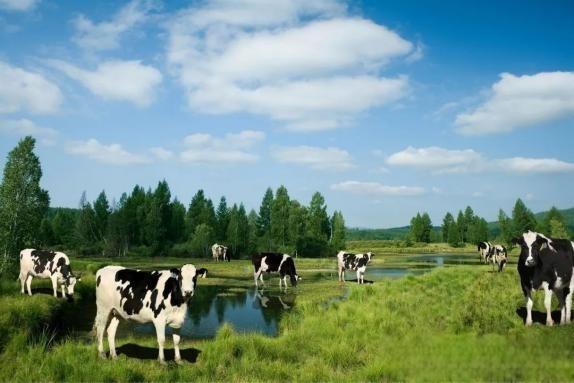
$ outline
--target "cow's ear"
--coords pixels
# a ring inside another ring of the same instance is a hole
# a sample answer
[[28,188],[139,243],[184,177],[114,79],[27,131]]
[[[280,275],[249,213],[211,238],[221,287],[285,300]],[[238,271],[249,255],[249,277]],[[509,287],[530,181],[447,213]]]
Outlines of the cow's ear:
[[513,241],[511,241],[513,245],[522,245],[524,242],[524,240],[522,236],[520,237],[516,237],[511,240]]
[[540,245],[539,249],[541,250],[548,249],[550,246],[548,239],[543,237],[538,236],[536,240],[536,242]]

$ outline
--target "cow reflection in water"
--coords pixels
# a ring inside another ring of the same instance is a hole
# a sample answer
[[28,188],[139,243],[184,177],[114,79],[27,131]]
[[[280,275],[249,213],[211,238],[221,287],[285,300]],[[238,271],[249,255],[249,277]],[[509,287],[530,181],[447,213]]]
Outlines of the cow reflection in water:
[[284,295],[286,296],[264,294],[264,291],[256,290],[253,301],[253,307],[261,309],[261,308],[268,309],[279,309],[286,310],[290,309],[293,305],[294,301],[294,295]]

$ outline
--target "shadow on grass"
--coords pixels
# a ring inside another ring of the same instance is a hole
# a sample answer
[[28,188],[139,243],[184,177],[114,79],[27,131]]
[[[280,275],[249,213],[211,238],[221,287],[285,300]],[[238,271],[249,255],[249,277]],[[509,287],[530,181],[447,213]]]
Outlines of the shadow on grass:
[[[546,326],[546,312],[542,312],[533,310],[532,313],[532,317],[533,323],[538,323]],[[555,310],[550,313],[555,324],[559,324],[560,320],[561,314],[559,310]],[[526,320],[526,314],[527,312],[525,307],[521,307],[516,310],[516,314],[522,318],[523,322],[527,321]]]
[[[158,349],[156,348],[137,345],[138,344],[129,343],[118,347],[116,349],[118,355],[125,355],[129,358],[134,358],[142,360],[154,360],[158,358]],[[182,359],[190,363],[195,363],[201,351],[194,348],[180,349],[180,352]],[[166,349],[164,351],[166,361],[173,361],[175,356],[174,349]]]

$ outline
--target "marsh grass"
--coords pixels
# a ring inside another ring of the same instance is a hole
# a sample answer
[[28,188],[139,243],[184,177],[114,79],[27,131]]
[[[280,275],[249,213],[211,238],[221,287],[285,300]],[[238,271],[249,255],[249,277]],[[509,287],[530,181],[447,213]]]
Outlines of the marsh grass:
[[[441,268],[420,276],[412,276],[360,286],[350,283],[343,287],[327,272],[318,273],[311,270],[335,270],[333,260],[301,260],[297,264],[303,280],[298,288],[296,306],[282,317],[279,337],[268,337],[253,333],[240,335],[228,324],[221,326],[215,339],[199,341],[183,339],[181,347],[187,361],[182,367],[170,362],[166,368],[154,361],[157,350],[155,336],[128,336],[118,340],[119,361],[98,360],[94,340],[70,336],[54,337],[39,324],[56,320],[74,306],[61,307],[67,303],[45,294],[22,298],[17,290],[1,284],[3,295],[0,299],[0,328],[2,351],[0,355],[0,381],[250,381],[385,381],[408,380],[428,381],[527,380],[570,381],[574,379],[572,366],[574,326],[545,327],[538,324],[525,329],[519,309],[524,306],[515,269],[508,269],[503,273],[493,273],[488,266],[454,266]],[[209,270],[209,278],[199,281],[199,286],[219,286],[232,292],[252,284],[248,262],[204,264]],[[88,275],[79,291],[79,299],[93,299],[93,277]],[[535,302],[535,310],[544,311],[539,293]],[[347,292],[347,299],[334,299]],[[168,338],[168,360],[172,345]],[[174,262],[167,258],[162,265]],[[267,282],[274,286],[276,278]]]

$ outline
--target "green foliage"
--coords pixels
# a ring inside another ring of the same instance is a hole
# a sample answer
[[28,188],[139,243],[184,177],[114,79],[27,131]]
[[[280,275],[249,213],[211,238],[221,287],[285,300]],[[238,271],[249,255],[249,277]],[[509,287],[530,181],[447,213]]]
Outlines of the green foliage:
[[205,223],[201,223],[196,227],[191,243],[191,248],[195,256],[207,257],[211,255],[211,246],[214,242],[214,238],[215,236],[213,228]]
[[411,226],[410,235],[413,241],[420,242],[431,243],[431,237],[432,223],[429,215],[426,212],[422,214],[417,213],[417,215],[411,219]]
[[230,213],[227,204],[226,197],[222,196],[219,203],[216,213],[216,237],[217,241],[222,242],[226,240],[227,230],[230,218]]
[[271,223],[270,225],[272,242],[277,246],[285,248],[288,243],[288,225],[289,221],[290,199],[286,188],[282,184],[277,190],[271,208]]
[[49,204],[49,196],[47,191],[41,188],[40,181],[42,174],[40,162],[34,152],[35,142],[34,138],[28,136],[19,141],[18,145],[9,152],[4,169],[2,182],[0,186],[0,249],[2,258],[0,262],[0,274],[7,272],[14,273],[17,265],[17,255],[24,247],[37,245],[40,241],[39,235],[42,219],[47,212]]
[[238,207],[234,203],[229,215],[229,221],[227,229],[226,243],[228,244],[231,249],[231,254],[236,257],[238,257],[246,252],[249,247],[249,223],[243,203]]
[[511,220],[502,209],[499,209],[498,221],[500,229],[500,235],[501,239],[505,244],[509,245],[511,242],[513,237],[512,226],[512,222]]
[[442,232],[442,238],[443,242],[448,242],[448,236],[450,228],[451,225],[455,224],[454,218],[450,212],[447,212],[443,220],[443,224],[441,228]]
[[562,238],[566,239],[569,238],[569,235],[565,225],[564,222],[557,218],[552,218],[549,223],[549,228],[550,228],[549,232],[551,237],[556,238]]
[[463,242],[461,238],[461,231],[458,227],[457,223],[453,222],[449,227],[448,236],[448,244],[454,247],[458,247]]
[[331,239],[331,247],[336,250],[346,249],[346,234],[344,217],[340,211],[335,211],[331,219],[332,234]]
[[521,199],[517,199],[514,207],[512,213],[512,234],[514,238],[529,230],[536,230],[537,222],[532,211],[528,209]]

